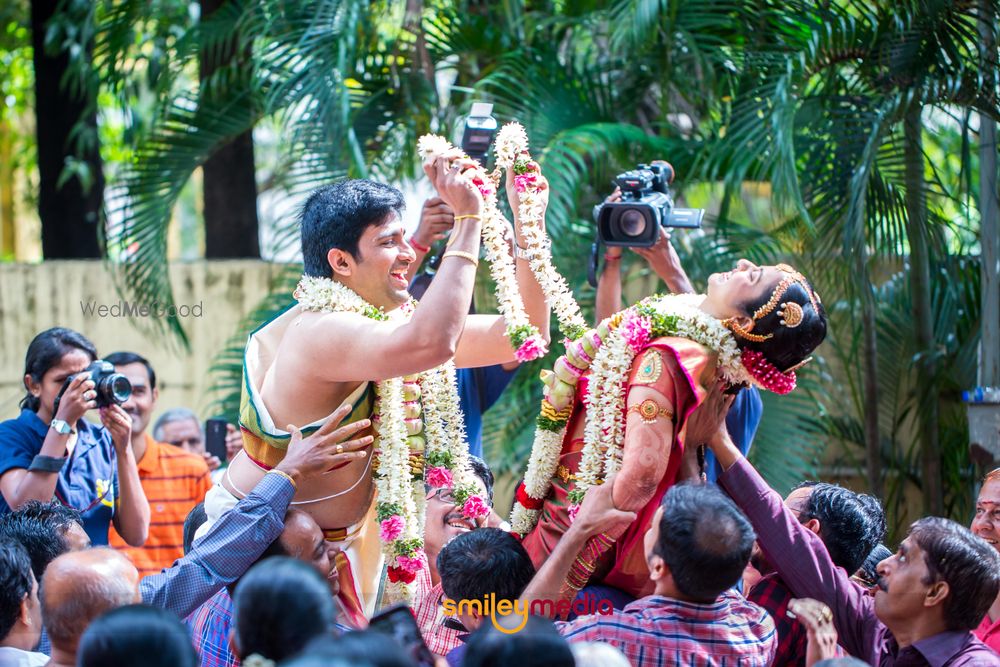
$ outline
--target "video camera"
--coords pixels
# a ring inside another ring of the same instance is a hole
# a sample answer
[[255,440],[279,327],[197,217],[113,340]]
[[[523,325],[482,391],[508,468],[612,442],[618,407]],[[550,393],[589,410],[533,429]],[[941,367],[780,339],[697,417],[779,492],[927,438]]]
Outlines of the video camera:
[[660,233],[660,227],[685,228],[701,228],[704,209],[676,208],[668,188],[674,177],[673,167],[667,162],[660,160],[647,165],[641,163],[638,168],[618,175],[615,179],[616,186],[621,189],[621,201],[604,203],[594,207],[594,216],[597,227],[598,242],[608,246],[651,247],[656,243]]

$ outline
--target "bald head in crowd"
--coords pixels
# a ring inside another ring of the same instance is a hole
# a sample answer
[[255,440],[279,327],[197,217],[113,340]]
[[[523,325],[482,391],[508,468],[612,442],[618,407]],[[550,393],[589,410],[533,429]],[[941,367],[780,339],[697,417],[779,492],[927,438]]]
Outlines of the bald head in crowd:
[[125,556],[109,548],[95,548],[61,555],[50,563],[44,574],[41,589],[41,601],[43,622],[52,643],[52,663],[56,665],[74,665],[78,641],[84,631],[93,620],[106,611],[141,601],[138,586],[139,578],[137,570]]

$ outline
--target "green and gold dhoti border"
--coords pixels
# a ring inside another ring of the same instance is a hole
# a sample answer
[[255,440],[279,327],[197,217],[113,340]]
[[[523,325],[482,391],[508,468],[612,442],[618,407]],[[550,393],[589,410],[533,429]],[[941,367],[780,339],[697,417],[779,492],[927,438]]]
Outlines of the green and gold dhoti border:
[[[292,435],[276,426],[261,397],[260,389],[267,372],[273,364],[278,346],[288,327],[301,313],[301,307],[296,304],[252,333],[248,339],[243,366],[243,380],[239,421],[246,455],[260,468],[270,470],[284,458]],[[348,527],[330,526],[318,521],[326,539],[340,548],[335,560],[341,587],[338,596],[342,606],[354,625],[364,628],[366,616],[373,614],[381,577],[383,563],[373,501],[361,522]],[[347,399],[353,406],[351,414],[341,422],[343,426],[371,416],[375,408],[375,383],[365,381]],[[300,428],[304,437],[315,432],[324,422],[324,418]]]

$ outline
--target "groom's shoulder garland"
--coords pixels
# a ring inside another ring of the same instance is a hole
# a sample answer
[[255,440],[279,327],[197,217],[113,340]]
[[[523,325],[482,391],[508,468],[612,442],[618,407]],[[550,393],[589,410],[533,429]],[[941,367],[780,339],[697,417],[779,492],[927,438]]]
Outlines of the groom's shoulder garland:
[[666,336],[682,337],[696,342],[717,353],[719,377],[731,385],[747,384],[752,380],[732,333],[718,320],[697,308],[700,297],[694,295],[652,296],[608,319],[567,345],[567,352],[555,362],[552,371],[543,372],[544,393],[531,455],[523,484],[518,487],[511,520],[513,531],[524,536],[535,526],[555,473],[568,422],[573,411],[577,381],[589,369],[589,399],[586,406],[584,440],[579,471],[569,495],[572,518],[587,488],[600,483],[621,466],[624,437],[623,409],[625,404],[626,381],[634,358],[655,338]]
[[[376,436],[375,455],[378,461],[374,479],[378,495],[376,509],[383,549],[388,561],[388,595],[393,602],[412,600],[412,583],[426,560],[423,548],[424,484],[451,487],[465,515],[475,518],[490,512],[487,503],[478,495],[468,460],[468,451],[453,364],[449,363],[416,375],[379,381],[376,385],[377,402],[372,418]],[[391,316],[368,302],[351,289],[328,278],[303,276],[294,294],[302,309],[314,312],[336,312],[355,313],[374,320],[388,320]],[[399,309],[399,317],[410,318],[416,302],[412,301]]]

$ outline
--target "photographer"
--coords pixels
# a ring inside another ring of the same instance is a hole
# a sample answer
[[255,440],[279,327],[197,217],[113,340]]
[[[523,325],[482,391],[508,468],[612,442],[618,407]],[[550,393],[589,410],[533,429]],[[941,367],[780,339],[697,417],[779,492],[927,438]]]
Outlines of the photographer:
[[150,521],[150,509],[141,488],[135,457],[130,449],[131,418],[116,402],[100,409],[101,428],[82,419],[88,411],[97,408],[99,396],[96,384],[85,371],[98,357],[94,345],[80,333],[64,328],[53,328],[38,334],[28,347],[23,381],[28,394],[21,400],[21,415],[0,424],[0,514],[31,500],[48,501],[54,499],[81,512],[84,528],[95,546],[108,544],[108,525],[113,521],[116,529],[129,545],[141,546],[146,538]]
[[[661,226],[655,245],[648,247],[632,247],[633,251],[645,260],[658,277],[663,280],[670,292],[676,294],[689,294],[695,291],[671,242],[671,229]],[[738,393],[727,415],[726,421],[731,437],[745,457],[748,453],[762,415],[762,402],[758,389],[752,386]],[[621,260],[624,248],[620,246],[608,246],[604,255],[605,266],[598,279],[595,303],[596,321],[600,322],[623,308],[622,297]],[[711,451],[705,451],[705,472],[708,480],[714,482],[721,472]],[[621,188],[617,189],[606,199],[606,203],[622,201]],[[685,461],[686,473],[691,474],[696,463],[690,458]]]

